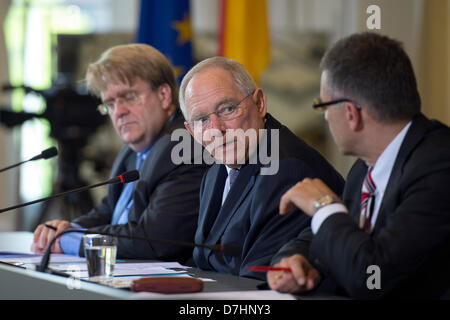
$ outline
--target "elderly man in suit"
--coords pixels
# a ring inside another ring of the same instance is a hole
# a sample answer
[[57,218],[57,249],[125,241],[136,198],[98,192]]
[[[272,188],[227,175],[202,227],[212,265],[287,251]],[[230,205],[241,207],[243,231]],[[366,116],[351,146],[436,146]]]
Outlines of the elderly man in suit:
[[[89,66],[86,77],[88,89],[103,100],[98,110],[110,117],[116,131],[126,145],[117,156],[112,169],[111,176],[115,176],[125,171],[136,169],[140,170],[140,179],[136,184],[116,185],[109,186],[107,195],[99,205],[86,214],[72,221],[53,220],[46,223],[57,228],[56,233],[69,227],[81,227],[121,235],[159,238],[192,242],[196,228],[198,208],[198,195],[200,182],[207,166],[203,164],[194,164],[194,158],[187,163],[174,163],[171,158],[171,150],[178,143],[170,138],[175,129],[184,128],[182,116],[178,106],[178,89],[172,66],[162,54],[151,46],[140,44],[116,46],[106,51],[98,61]],[[192,248],[150,241],[134,240],[118,238],[118,256],[124,258],[138,258],[185,261],[192,256]],[[53,251],[75,254],[84,254],[80,233],[70,233],[62,236]],[[42,252],[55,233],[41,224],[35,232],[32,248],[35,252]]]
[[285,292],[304,292],[314,288],[330,290],[357,298],[439,298],[448,287],[450,276],[450,202],[445,184],[450,178],[450,129],[441,123],[427,119],[420,111],[421,103],[411,62],[398,41],[373,33],[363,33],[350,36],[339,41],[327,51],[321,63],[321,101],[315,103],[314,108],[323,110],[336,144],[344,154],[359,157],[349,173],[341,199],[320,179],[305,179],[289,190],[280,201],[280,212],[284,214],[296,206],[312,218],[311,228],[282,248],[273,261],[274,265],[291,268],[291,272],[268,272],[267,277],[271,288]]
[[280,247],[310,224],[305,214],[282,217],[278,214],[278,204],[282,194],[300,178],[309,177],[319,177],[331,185],[334,191],[339,194],[343,186],[343,179],[322,156],[267,113],[265,94],[261,88],[256,88],[255,83],[245,68],[238,62],[221,57],[214,57],[205,60],[193,67],[184,78],[180,87],[180,105],[186,120],[186,127],[198,142],[201,142],[216,162],[206,173],[201,183],[199,218],[195,239],[198,243],[235,245],[242,249],[239,256],[228,256],[203,248],[195,248],[193,255],[195,264],[202,269],[243,276],[264,279],[264,274],[251,271],[247,267],[257,265],[267,265]]

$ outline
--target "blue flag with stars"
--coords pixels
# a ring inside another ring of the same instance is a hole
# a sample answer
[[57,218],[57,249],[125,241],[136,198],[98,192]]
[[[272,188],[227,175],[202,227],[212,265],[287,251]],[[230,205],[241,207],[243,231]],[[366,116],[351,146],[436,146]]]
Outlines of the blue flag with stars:
[[141,0],[140,20],[137,35],[137,42],[151,45],[163,53],[170,61],[175,68],[175,72],[179,82],[181,82],[183,76],[192,66],[191,26],[190,19],[190,0]]

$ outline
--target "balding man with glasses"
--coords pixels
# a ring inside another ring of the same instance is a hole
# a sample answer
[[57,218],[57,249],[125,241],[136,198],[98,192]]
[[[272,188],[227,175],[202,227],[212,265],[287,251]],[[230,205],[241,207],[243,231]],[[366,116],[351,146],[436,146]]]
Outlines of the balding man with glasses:
[[[171,139],[172,132],[183,127],[183,119],[178,104],[178,89],[172,66],[162,54],[151,46],[140,44],[133,44],[113,47],[105,52],[98,61],[89,66],[86,77],[87,86],[90,91],[101,98],[102,103],[97,109],[104,115],[109,115],[116,132],[126,145],[119,153],[113,165],[111,176],[135,169],[140,170],[140,180],[136,183],[109,186],[107,195],[99,205],[86,214],[72,221],[53,220],[46,223],[56,228],[57,233],[67,228],[78,227],[121,235],[159,238],[189,242],[193,241],[197,221],[199,184],[208,165],[196,163],[193,158],[184,163],[174,163],[171,158],[171,151],[177,142]],[[125,258],[158,259],[184,262],[192,256],[192,249],[164,243],[131,240],[118,238],[118,257]],[[52,251],[79,255],[84,254],[80,233],[70,233],[62,236]],[[40,224],[35,232],[32,248],[33,252],[42,252],[56,233],[50,229]]]
[[343,186],[343,179],[322,156],[267,113],[265,94],[261,88],[257,88],[253,80],[245,68],[238,62],[221,57],[214,57],[202,61],[187,73],[180,87],[180,106],[186,120],[185,125],[193,137],[202,144],[212,157],[215,163],[206,173],[201,184],[199,218],[195,241],[199,243],[218,244],[233,244],[243,249],[239,256],[229,257],[205,248],[195,248],[193,255],[195,264],[201,269],[261,279],[265,279],[265,273],[251,271],[248,267],[260,265],[268,265],[272,257],[282,245],[299,234],[309,223],[309,217],[299,214],[282,217],[278,214],[278,205],[282,194],[300,178],[311,177],[319,177],[328,182],[339,195]]

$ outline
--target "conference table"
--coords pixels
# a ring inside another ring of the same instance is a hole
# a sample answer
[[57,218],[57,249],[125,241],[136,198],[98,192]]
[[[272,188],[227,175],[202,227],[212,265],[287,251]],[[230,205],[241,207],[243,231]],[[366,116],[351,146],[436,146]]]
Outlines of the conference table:
[[[66,300],[78,299],[87,300],[120,299],[130,300],[139,299],[162,300],[285,300],[312,299],[335,299],[340,297],[311,295],[300,296],[280,293],[270,290],[258,290],[264,282],[259,280],[200,270],[196,268],[190,268],[186,270],[192,276],[208,280],[203,282],[203,291],[194,293],[172,294],[166,294],[150,292],[134,292],[129,289],[117,288],[89,281],[78,281],[76,286],[71,285],[74,279],[61,275],[36,271],[31,268],[24,268],[0,262],[0,299],[23,299]],[[0,232],[0,252],[10,251],[28,253],[32,240],[32,232]]]
[[[257,286],[263,283],[263,281],[213,272],[207,272],[192,267],[186,270],[195,277],[209,280],[203,282],[203,291],[196,293],[174,294],[164,294],[148,292],[134,292],[128,289],[120,289],[88,281],[79,281],[73,287],[73,279],[59,275],[40,272],[27,268],[19,267],[4,263],[0,263],[0,299],[123,299],[159,299],[163,300],[172,299],[278,299],[295,299],[290,295],[284,295],[268,290],[258,290]],[[32,237],[32,232],[0,232],[0,251],[29,253]]]

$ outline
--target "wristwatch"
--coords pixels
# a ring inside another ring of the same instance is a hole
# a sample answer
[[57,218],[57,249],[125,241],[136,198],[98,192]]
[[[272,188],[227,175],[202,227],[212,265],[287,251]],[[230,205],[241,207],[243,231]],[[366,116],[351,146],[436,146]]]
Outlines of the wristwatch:
[[331,204],[337,202],[331,195],[325,195],[318,199],[319,200],[314,201],[313,208],[314,215],[320,208]]

